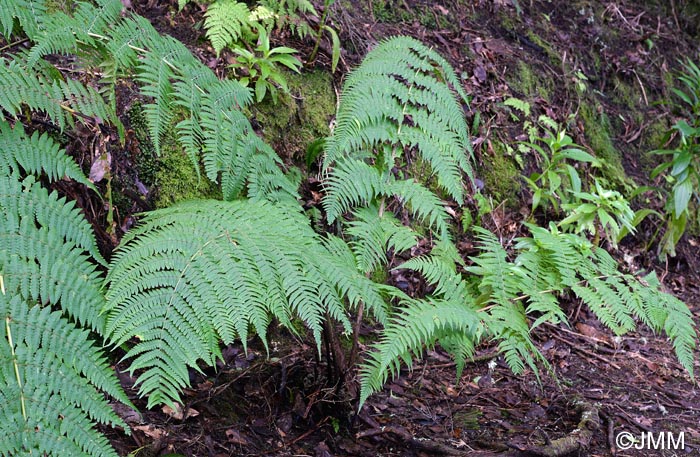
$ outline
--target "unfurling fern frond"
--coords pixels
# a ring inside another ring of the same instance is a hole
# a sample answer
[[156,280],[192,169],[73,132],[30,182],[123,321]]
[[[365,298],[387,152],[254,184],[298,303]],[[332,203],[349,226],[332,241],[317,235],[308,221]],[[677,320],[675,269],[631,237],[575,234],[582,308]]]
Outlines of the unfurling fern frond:
[[[103,393],[130,405],[101,351],[90,339],[90,330],[100,336],[104,329],[102,281],[95,262],[104,263],[96,246],[92,229],[75,206],[45,189],[31,175],[21,179],[21,174],[42,172],[52,181],[66,174],[86,183],[77,166],[68,164],[68,159],[59,155],[52,141],[36,134],[29,139],[19,127],[12,129],[0,120],[0,154],[5,160],[0,169],[0,314],[4,320],[0,328],[0,432],[0,455],[116,455],[106,439],[95,429],[98,423],[128,428],[105,400]],[[79,329],[76,324],[90,329]]]
[[107,331],[113,343],[120,344],[136,337],[139,341],[126,356],[133,359],[131,370],[144,369],[138,380],[141,393],[149,396],[149,405],[179,401],[179,393],[188,383],[187,367],[198,368],[198,360],[212,365],[220,355],[219,342],[229,343],[240,337],[245,347],[251,326],[266,345],[267,326],[273,317],[292,330],[291,319],[297,317],[306,324],[319,344],[326,313],[349,330],[350,324],[345,314],[344,296],[356,304],[362,301],[377,307],[381,292],[354,268],[347,268],[331,255],[311,229],[303,215],[296,210],[262,201],[201,201],[182,204],[148,214],[140,227],[125,237],[121,249],[113,259],[108,279]]

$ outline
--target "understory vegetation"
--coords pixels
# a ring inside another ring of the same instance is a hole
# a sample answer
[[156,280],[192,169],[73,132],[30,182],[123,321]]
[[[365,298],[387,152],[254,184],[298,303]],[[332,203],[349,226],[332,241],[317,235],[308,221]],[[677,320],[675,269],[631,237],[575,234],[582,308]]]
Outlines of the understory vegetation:
[[[617,336],[644,325],[669,337],[678,360],[692,379],[697,335],[689,308],[666,291],[653,271],[627,272],[611,255],[625,236],[632,236],[644,217],[661,218],[667,226],[656,242],[660,256],[672,255],[700,198],[700,70],[688,59],[674,95],[680,115],[655,153],[669,159],[652,172],[666,179],[664,215],[648,208],[631,209],[633,195],[601,174],[606,160],[573,141],[565,127],[545,116],[528,127],[527,141],[510,145],[513,152],[539,155],[537,169],[520,180],[533,196],[522,236],[508,242],[479,223],[494,207],[477,181],[471,132],[475,120],[464,117],[471,100],[458,74],[442,55],[414,38],[398,36],[380,42],[344,80],[331,133],[310,146],[305,168],[290,166],[256,131],[249,115],[254,104],[289,88],[278,65],[300,72],[302,64],[291,47],[271,47],[269,34],[281,27],[318,42],[328,33],[333,69],[340,55],[337,33],[325,24],[329,1],[320,15],[308,1],[258,1],[253,9],[242,2],[219,0],[209,5],[204,26],[217,54],[229,46],[238,57],[231,78],[222,79],[178,40],[155,30],[148,20],[129,11],[120,0],[72,1],[8,0],[0,11],[0,30],[7,43],[23,42],[27,46],[5,46],[0,61],[0,304],[0,455],[117,455],[97,426],[109,425],[129,433],[129,427],[110,405],[113,400],[134,409],[109,362],[122,355],[149,407],[167,405],[176,410],[193,372],[217,366],[224,346],[239,340],[245,349],[255,336],[269,352],[269,329],[273,322],[301,340],[310,340],[347,385],[356,409],[428,349],[438,344],[454,357],[458,377],[481,343],[493,343],[514,374],[552,375],[552,367],[532,339],[532,330],[546,324],[568,324],[562,301],[577,300]],[[128,80],[144,99],[143,114],[156,156],[162,152],[165,138],[174,137],[199,177],[219,187],[222,199],[192,200],[141,214],[107,260],[96,244],[95,229],[57,183],[69,181],[97,193],[96,181],[109,181],[102,202],[113,212],[109,163],[87,174],[65,150],[64,135],[83,129],[114,133],[123,145],[128,132],[118,109],[118,85]],[[388,270],[409,272],[428,283],[427,292],[418,296],[386,281]],[[320,184],[320,206],[305,207],[299,188],[313,174]],[[360,353],[360,327],[364,321],[379,327],[379,337]],[[57,62],[66,57],[94,78],[74,78]],[[474,242],[474,254],[463,256],[454,240],[466,231]],[[530,108],[514,98],[509,103],[519,113]]]

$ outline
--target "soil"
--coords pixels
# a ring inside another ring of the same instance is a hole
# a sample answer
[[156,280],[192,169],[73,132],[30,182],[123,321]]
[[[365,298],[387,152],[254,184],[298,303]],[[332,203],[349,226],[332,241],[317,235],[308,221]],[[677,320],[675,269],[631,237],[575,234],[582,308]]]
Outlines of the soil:
[[[120,455],[156,455],[219,456],[242,455],[387,455],[550,455],[563,438],[573,438],[583,443],[574,455],[653,455],[647,450],[621,450],[614,440],[623,431],[639,437],[645,432],[683,434],[685,450],[657,450],[654,455],[700,455],[700,389],[675,360],[669,341],[645,328],[616,339],[586,310],[573,300],[564,304],[571,326],[542,326],[533,331],[533,338],[554,371],[514,376],[490,345],[480,346],[474,363],[468,363],[460,380],[455,379],[455,363],[440,349],[429,350],[357,411],[354,374],[335,374],[325,354],[319,356],[314,346],[273,328],[269,355],[251,339],[247,355],[239,344],[224,348],[224,360],[215,368],[191,374],[192,387],[184,393],[184,410],[147,409],[145,400],[137,398],[134,380],[120,363],[116,365],[122,383],[141,412],[119,410],[133,429],[130,437],[110,428],[104,431]],[[574,140],[625,168],[620,183],[652,184],[648,174],[655,164],[644,152],[659,146],[650,139],[653,128],[671,125],[674,114],[668,106],[654,103],[670,96],[669,75],[686,56],[697,60],[699,53],[700,6],[692,0],[640,1],[459,0],[455,1],[399,0],[335,1],[329,19],[339,33],[344,52],[333,82],[338,89],[344,76],[381,38],[407,33],[433,46],[452,63],[472,98],[466,114],[475,131],[473,142],[485,191],[500,196],[497,208],[484,223],[506,240],[516,237],[531,197],[520,185],[493,173],[521,173],[516,150],[503,147],[523,138],[523,122],[501,103],[511,96],[530,103],[534,116],[544,114],[569,127]],[[63,183],[61,191],[78,201],[97,231],[101,249],[108,256],[140,213],[156,204],[137,185],[133,170],[145,143],[132,127],[127,133],[127,147],[112,156],[115,185],[124,198],[110,228],[103,202],[81,190]],[[615,255],[628,270],[656,270],[667,288],[690,306],[696,322],[700,322],[700,239],[691,233],[681,240],[677,256],[664,263],[642,243],[651,238],[659,222],[645,221],[637,237],[623,244]],[[201,33],[202,8],[192,2],[180,13],[176,1],[130,0],[131,8],[151,20],[158,30],[178,38],[223,76],[228,55],[217,59]],[[128,82],[118,86],[117,101],[123,114],[139,101]],[[69,146],[70,153],[90,163],[86,145],[94,132],[83,132]],[[272,40],[299,49],[301,57],[309,54],[314,43],[276,34]],[[310,179],[303,186],[318,205],[318,182]],[[465,257],[473,253],[472,241],[467,234],[458,243]],[[330,69],[330,54],[322,51],[315,65],[322,70]],[[423,286],[415,279],[390,277],[390,282],[406,281],[414,293]],[[362,330],[364,341],[372,341],[377,332],[370,325]],[[288,151],[284,162],[304,156],[302,151]],[[525,171],[533,167],[532,158],[524,157]],[[495,150],[509,153],[505,163]],[[658,209],[662,202],[647,202]]]

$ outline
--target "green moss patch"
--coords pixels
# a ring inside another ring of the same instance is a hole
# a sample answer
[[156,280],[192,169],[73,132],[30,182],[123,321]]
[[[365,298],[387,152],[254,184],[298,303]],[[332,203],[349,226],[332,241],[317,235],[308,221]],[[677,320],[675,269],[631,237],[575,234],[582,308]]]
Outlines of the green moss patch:
[[263,137],[287,162],[304,163],[307,146],[316,139],[328,136],[330,132],[329,126],[336,109],[336,96],[333,87],[331,75],[327,72],[316,70],[299,74],[289,72],[285,73],[291,94],[280,94],[278,104],[273,104],[271,100],[267,99],[262,103],[253,107],[252,111],[256,121],[260,124]]
[[507,207],[512,208],[516,206],[519,200],[519,193],[523,184],[521,174],[513,160],[507,154],[507,150],[506,145],[497,141],[492,141],[493,155],[483,158],[483,163],[477,171],[484,184],[484,193],[491,196],[497,204],[504,201]]

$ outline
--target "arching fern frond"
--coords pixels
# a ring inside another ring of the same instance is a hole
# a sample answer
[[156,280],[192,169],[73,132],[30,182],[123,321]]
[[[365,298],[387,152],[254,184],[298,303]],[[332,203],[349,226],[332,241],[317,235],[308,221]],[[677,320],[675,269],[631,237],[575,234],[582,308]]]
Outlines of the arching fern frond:
[[354,219],[347,223],[347,234],[354,238],[350,243],[356,259],[358,267],[363,273],[370,273],[377,267],[386,263],[386,252],[390,250],[396,253],[406,251],[417,244],[417,235],[413,230],[400,224],[391,213],[380,213],[377,207],[371,206],[366,208],[361,208],[353,212]]
[[60,11],[47,15],[42,32],[32,37],[35,44],[31,49],[28,56],[28,66],[33,67],[39,59],[50,54],[76,54],[80,47],[94,47],[97,42],[95,36],[104,34],[108,28],[118,20],[123,7],[120,1],[114,0],[97,0],[97,6],[87,2],[78,2],[75,9],[70,16]]
[[[499,346],[505,353],[509,365],[516,370],[525,366],[518,360],[532,361],[528,353],[539,355],[527,336],[528,329],[544,322],[566,322],[566,317],[559,305],[559,298],[565,291],[573,291],[605,325],[619,335],[637,328],[635,319],[639,319],[656,331],[664,330],[672,342],[678,358],[685,369],[693,376],[693,353],[697,337],[689,309],[676,298],[661,291],[654,275],[641,278],[619,272],[616,264],[609,254],[579,236],[559,232],[553,224],[549,230],[539,227],[529,226],[533,237],[520,239],[516,247],[520,254],[510,263],[495,236],[482,229],[477,229],[483,253],[473,259],[476,265],[467,269],[480,277],[480,289],[486,302],[494,304],[488,311],[487,326],[497,339],[501,339]],[[528,325],[525,315],[537,315],[535,323]]]
[[[463,112],[458,96],[467,99],[450,65],[438,54],[412,38],[396,37],[383,42],[367,55],[360,66],[351,73],[344,84],[336,117],[337,124],[331,136],[324,143],[323,169],[327,174],[323,204],[328,221],[332,222],[358,207],[374,206],[384,208],[397,201],[417,219],[428,225],[442,239],[449,240],[448,216],[443,200],[419,180],[410,177],[403,179],[401,168],[411,169],[411,162],[425,164],[430,174],[436,177],[439,189],[461,203],[464,196],[463,173],[471,178],[471,148]],[[360,232],[357,223],[353,231],[355,246],[368,246],[378,233]],[[377,261],[385,255],[376,251],[371,262],[359,256],[365,266],[378,266]]]
[[0,330],[0,435],[0,455],[101,455],[116,456],[107,439],[96,430],[97,423],[128,428],[105,400],[104,394],[131,406],[101,351],[90,339],[91,332],[101,336],[106,319],[100,313],[104,305],[101,276],[96,269],[95,261],[104,263],[97,248],[91,227],[74,205],[43,188],[31,175],[21,179],[21,174],[44,172],[51,181],[68,174],[83,182],[87,181],[76,166],[68,164],[68,158],[60,156],[53,142],[44,136],[27,137],[19,126],[12,129],[4,121],[0,121],[1,156],[7,159],[0,168],[0,314],[3,320]]
[[61,80],[55,81],[47,79],[44,75],[32,71],[27,67],[25,62],[0,58],[0,87],[13,89],[0,91],[0,107],[14,116],[18,114],[24,105],[31,109],[45,112],[63,130],[67,125],[73,127],[75,116],[82,122],[92,118],[96,118],[104,121],[108,120],[123,133],[123,126],[114,112],[104,100],[98,91],[75,80]]
[[[429,298],[424,300],[415,300],[406,298],[400,313],[391,319],[382,332],[381,340],[375,345],[360,369],[361,376],[360,385],[360,407],[371,394],[380,390],[388,378],[398,374],[402,362],[411,368],[413,357],[420,357],[423,347],[433,345],[439,338],[448,338],[448,345],[452,343],[451,349],[456,349],[457,340],[449,339],[448,335],[467,335],[470,341],[474,338],[480,325],[480,319],[473,302],[448,301]],[[460,344],[460,348],[463,352],[470,344]]]
[[46,20],[46,7],[45,0],[4,0],[2,9],[0,7],[0,24],[4,37],[9,40],[10,36],[13,31],[14,21],[15,17],[19,22],[19,24],[25,33],[29,38],[37,37],[44,28],[43,24]]
[[295,315],[306,324],[319,344],[326,313],[338,321],[349,331],[350,324],[344,312],[344,298],[376,304],[378,294],[367,278],[363,278],[355,268],[347,269],[330,255],[301,213],[288,207],[261,201],[200,201],[182,204],[147,214],[142,225],[125,237],[121,248],[113,259],[108,279],[107,331],[113,343],[121,344],[133,338],[140,340],[127,354],[127,358],[134,358],[130,370],[144,369],[138,380],[141,393],[149,396],[149,405],[179,401],[179,391],[189,383],[187,367],[197,368],[199,359],[211,365],[220,356],[219,341],[229,343],[239,337],[246,346],[249,326],[253,328],[266,345],[267,326],[274,317],[293,331],[290,321]]

